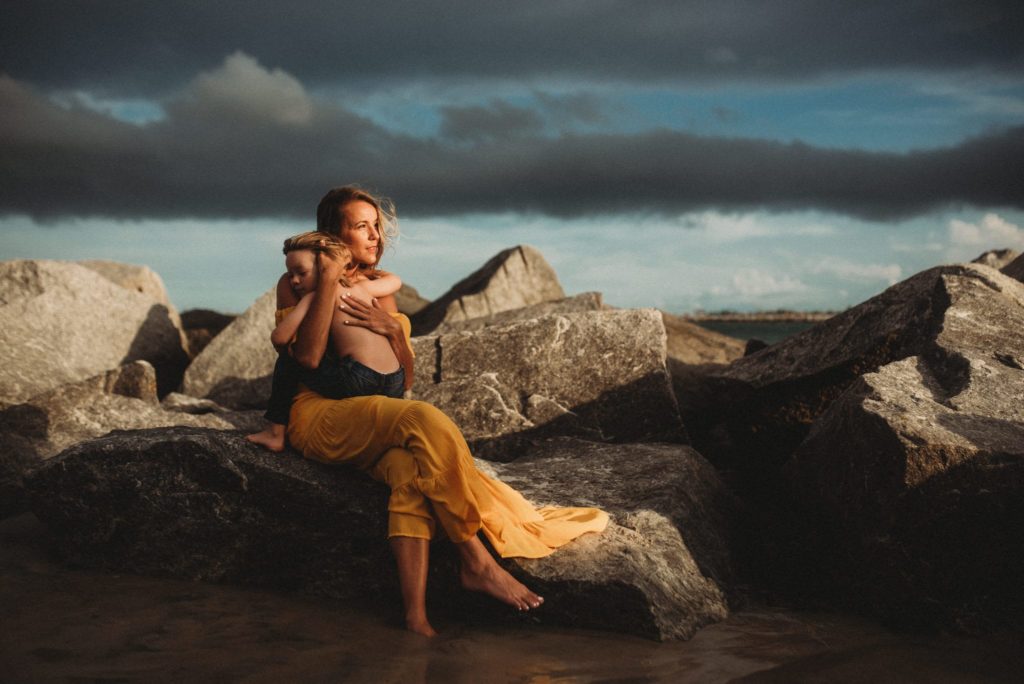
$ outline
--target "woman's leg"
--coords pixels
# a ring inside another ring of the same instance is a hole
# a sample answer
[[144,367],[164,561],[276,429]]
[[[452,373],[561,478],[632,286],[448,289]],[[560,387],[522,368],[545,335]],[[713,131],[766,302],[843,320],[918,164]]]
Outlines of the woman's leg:
[[460,581],[465,589],[485,593],[522,611],[539,607],[543,602],[543,598],[531,591],[502,568],[489,553],[479,538],[475,536],[464,542],[455,544],[460,558]]
[[397,565],[402,596],[405,609],[405,619],[407,630],[429,637],[436,636],[436,632],[428,622],[425,603],[429,555],[429,540],[411,537],[392,537],[390,541]]

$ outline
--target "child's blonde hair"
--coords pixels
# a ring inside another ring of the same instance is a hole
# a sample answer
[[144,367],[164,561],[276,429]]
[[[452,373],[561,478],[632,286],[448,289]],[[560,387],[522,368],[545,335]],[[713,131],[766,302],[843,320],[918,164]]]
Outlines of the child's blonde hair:
[[[315,254],[324,253],[341,263],[346,273],[353,269],[353,260],[351,251],[347,246],[335,237],[318,231],[309,231],[288,238],[284,241],[283,252],[286,255],[291,252],[303,250],[309,250]],[[351,283],[344,273],[339,280],[344,287],[351,287]]]

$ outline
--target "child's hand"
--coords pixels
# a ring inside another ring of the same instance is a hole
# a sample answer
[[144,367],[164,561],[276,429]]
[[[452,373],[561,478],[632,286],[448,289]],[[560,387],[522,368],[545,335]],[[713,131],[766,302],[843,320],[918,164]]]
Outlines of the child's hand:
[[325,277],[328,281],[338,281],[344,273],[344,264],[342,264],[324,252],[317,252],[317,263],[320,282],[324,282]]

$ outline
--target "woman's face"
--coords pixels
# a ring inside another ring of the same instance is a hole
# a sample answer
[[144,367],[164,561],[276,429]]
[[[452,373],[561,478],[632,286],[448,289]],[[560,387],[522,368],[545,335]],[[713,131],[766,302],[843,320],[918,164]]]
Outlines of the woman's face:
[[361,200],[356,200],[348,203],[342,207],[341,215],[340,239],[351,250],[354,262],[369,265],[374,265],[379,261],[381,244],[380,240],[378,212],[372,204]]
[[296,296],[300,298],[306,294],[316,290],[318,277],[316,259],[314,252],[307,249],[300,249],[287,253],[285,262],[290,285]]

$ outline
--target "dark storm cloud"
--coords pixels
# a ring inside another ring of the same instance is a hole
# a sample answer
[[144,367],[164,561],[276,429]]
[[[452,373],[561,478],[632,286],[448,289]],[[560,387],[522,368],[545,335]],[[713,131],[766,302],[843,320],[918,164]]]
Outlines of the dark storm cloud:
[[531,109],[514,106],[501,100],[492,102],[487,106],[440,107],[441,120],[440,133],[448,139],[476,142],[506,138],[540,133],[543,128],[543,120],[537,112]]
[[4,20],[0,24],[0,69],[15,78],[50,88],[86,88],[103,93],[162,93],[237,49],[265,63],[281,67],[311,86],[344,83],[378,84],[383,79],[509,78],[527,80],[548,76],[586,81],[650,81],[662,79],[795,78],[868,69],[954,69],[978,67],[1015,74],[1024,66],[1024,5],[1017,0],[940,0],[821,2],[817,0],[647,1],[580,0],[427,2],[392,0],[362,3],[323,0],[297,3],[233,1],[144,1],[19,0],[4,3]]
[[[432,215],[511,210],[570,216],[622,211],[671,213],[703,208],[817,208],[876,218],[902,217],[952,203],[1024,208],[1024,127],[969,140],[953,148],[899,154],[836,150],[761,140],[710,138],[664,130],[634,134],[590,134],[538,135],[528,126],[515,138],[476,135],[457,141],[398,135],[340,107],[312,100],[297,80],[282,71],[268,71],[247,55],[235,54],[216,70],[199,76],[167,106],[167,119],[141,127],[118,122],[87,110],[63,109],[16,80],[0,77],[0,213],[25,213],[41,219],[69,216],[148,217],[202,217],[309,216],[319,195],[331,185],[357,181],[396,197],[404,214]],[[515,109],[495,102],[490,113]]]

